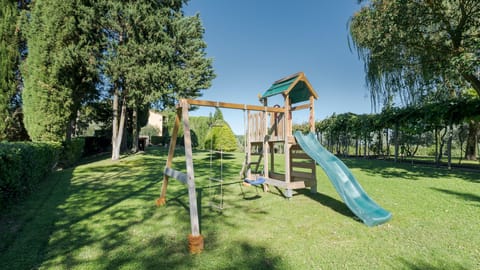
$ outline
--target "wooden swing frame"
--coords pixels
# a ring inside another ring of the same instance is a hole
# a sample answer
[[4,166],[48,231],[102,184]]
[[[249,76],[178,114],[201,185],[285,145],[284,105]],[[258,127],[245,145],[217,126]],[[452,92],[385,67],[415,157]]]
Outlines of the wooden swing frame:
[[[199,219],[197,201],[194,172],[191,134],[188,111],[191,105],[242,110],[247,112],[248,117],[246,129],[246,164],[250,164],[251,156],[251,146],[256,145],[261,145],[263,154],[263,175],[265,183],[287,189],[285,195],[288,198],[292,197],[292,189],[310,187],[312,192],[316,192],[316,166],[314,161],[308,162],[295,162],[292,158],[308,159],[305,154],[297,154],[297,147],[291,147],[296,144],[292,130],[292,112],[305,109],[310,110],[309,121],[310,131],[314,131],[314,101],[318,96],[302,72],[300,72],[275,82],[272,86],[273,92],[260,98],[264,106],[203,100],[181,99],[177,105],[174,125],[169,146],[169,150],[163,178],[160,196],[156,202],[157,206],[165,205],[167,188],[170,176],[187,185],[188,191],[190,213],[191,233],[188,237],[189,241],[189,251],[194,254],[202,251],[204,247],[203,237],[200,233]],[[180,124],[183,124],[184,136],[184,144],[186,167],[186,173],[171,168]],[[274,160],[273,147],[275,142],[283,142],[285,158],[285,174],[274,173]],[[294,107],[289,95],[299,81],[305,84],[308,91],[308,97],[303,97],[298,102],[307,101],[309,102]],[[268,106],[267,97],[281,93],[284,98],[284,106]],[[281,92],[273,87],[288,80],[294,80],[288,88]],[[295,166],[304,169],[311,169],[310,173],[295,172],[291,169]],[[249,179],[252,175],[249,168],[247,168],[247,176]],[[281,115],[283,119],[280,126],[277,117]],[[267,121],[269,113],[273,113],[271,119]],[[256,114],[251,115],[250,111],[256,111]],[[269,153],[271,161],[269,168]],[[256,121],[254,126],[252,121]]]

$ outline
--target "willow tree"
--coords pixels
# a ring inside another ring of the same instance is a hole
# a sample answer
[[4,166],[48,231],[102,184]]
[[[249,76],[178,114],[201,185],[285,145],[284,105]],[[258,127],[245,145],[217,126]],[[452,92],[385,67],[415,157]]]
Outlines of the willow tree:
[[[350,34],[354,45],[365,64],[366,79],[374,104],[388,105],[393,96],[400,96],[407,105],[422,102],[424,98],[433,92],[443,92],[453,95],[470,86],[480,95],[480,54],[478,49],[480,45],[480,1],[474,0],[441,0],[437,1],[427,0],[414,1],[392,0],[372,0],[368,1],[358,1],[365,4],[360,10],[352,16],[350,23]],[[472,134],[476,133],[473,129]]]
[[158,109],[173,106],[178,98],[191,97],[196,97],[200,95],[200,89],[208,88],[213,77],[213,72],[210,59],[205,58],[204,50],[206,46],[202,39],[203,35],[203,29],[198,16],[188,17],[183,15],[181,8],[185,1],[178,0],[170,1],[118,1],[104,0],[104,22],[106,38],[108,43],[104,65],[105,73],[112,85],[113,109],[112,160],[118,160],[124,133],[125,122],[127,118],[127,108],[133,109],[133,123],[134,127],[137,122],[135,115],[142,108],[153,102]]
[[35,0],[31,5],[31,11],[27,16],[26,31],[28,55],[23,66],[24,88],[22,93],[24,118],[25,126],[32,140],[37,141],[63,141],[69,138],[72,122],[75,118],[84,100],[96,94],[96,84],[98,80],[98,75],[96,62],[99,55],[99,37],[98,16],[94,1]]

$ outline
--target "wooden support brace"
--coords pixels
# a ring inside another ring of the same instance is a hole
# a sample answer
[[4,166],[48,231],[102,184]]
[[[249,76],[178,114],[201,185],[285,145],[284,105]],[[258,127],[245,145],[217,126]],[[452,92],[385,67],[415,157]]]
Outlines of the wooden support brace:
[[184,173],[173,169],[171,168],[166,167],[164,171],[164,174],[170,177],[174,178],[178,180],[182,183],[186,185],[188,180],[188,178],[187,174]]
[[[169,146],[169,150],[166,164],[166,168],[167,168],[171,167],[174,155],[174,153],[176,145],[177,136],[180,124],[180,121],[182,112],[182,108],[178,108],[177,111],[175,118],[175,121]],[[158,206],[162,206],[166,204],[166,193],[168,185],[169,177],[168,175],[164,174],[163,179],[160,196],[156,201],[156,205]]]

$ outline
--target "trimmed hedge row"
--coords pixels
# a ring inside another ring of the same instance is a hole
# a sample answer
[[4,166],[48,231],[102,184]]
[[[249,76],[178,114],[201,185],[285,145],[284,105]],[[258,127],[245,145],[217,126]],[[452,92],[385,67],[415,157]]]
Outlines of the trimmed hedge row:
[[0,145],[0,210],[8,202],[19,197],[23,196],[34,189],[52,170],[57,164],[63,147],[60,143],[34,142],[17,142],[11,143],[3,141]]
[[89,156],[100,153],[104,152],[111,151],[111,137],[101,136],[90,136],[88,137],[82,137],[85,141],[83,153],[83,156]]
[[59,163],[60,167],[64,168],[73,166],[74,165],[79,161],[82,156],[84,152],[85,144],[85,138],[80,137],[78,138],[74,138],[72,139],[68,142],[63,142],[62,144],[63,148],[62,152],[60,156]]

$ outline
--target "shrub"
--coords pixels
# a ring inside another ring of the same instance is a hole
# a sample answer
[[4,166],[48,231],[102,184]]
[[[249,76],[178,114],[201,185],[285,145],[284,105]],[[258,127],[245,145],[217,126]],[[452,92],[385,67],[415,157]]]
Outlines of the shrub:
[[79,161],[84,151],[85,143],[85,138],[74,138],[67,142],[63,142],[63,148],[59,161],[60,166],[64,168],[69,167],[73,165]]
[[164,137],[160,136],[151,136],[150,144],[151,143],[153,145],[160,145],[165,143],[165,141]]
[[84,137],[84,141],[85,141],[84,145],[83,156],[88,156],[100,153],[109,151],[111,148],[111,137],[103,136],[91,136],[87,137]]
[[226,123],[222,123],[212,127],[206,137],[205,142],[205,149],[213,148],[215,150],[221,150],[227,152],[232,152],[237,150],[237,142],[236,138],[231,129]]
[[158,135],[160,132],[160,130],[156,127],[152,125],[148,125],[146,126],[141,128],[140,133],[141,136],[158,136]]
[[0,144],[0,210],[6,202],[7,203],[28,193],[36,187],[51,171],[57,164],[62,147],[60,143],[32,142],[19,142],[11,143],[5,142]]

